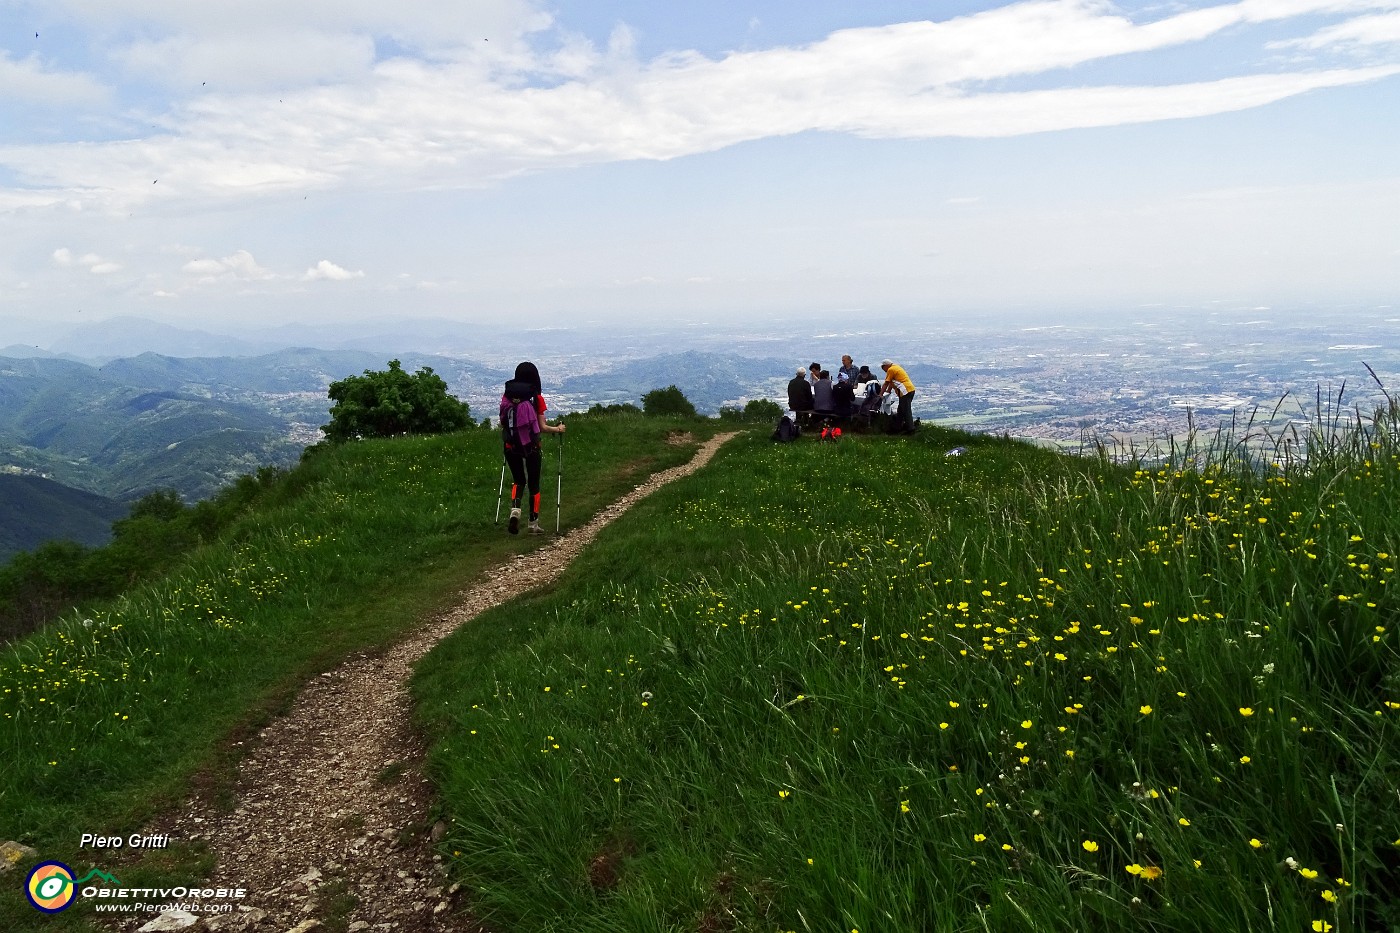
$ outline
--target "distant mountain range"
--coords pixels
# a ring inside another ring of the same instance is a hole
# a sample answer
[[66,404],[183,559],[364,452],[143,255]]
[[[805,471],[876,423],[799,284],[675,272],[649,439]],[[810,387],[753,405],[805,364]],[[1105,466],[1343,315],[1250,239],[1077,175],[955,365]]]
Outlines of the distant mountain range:
[[721,406],[735,404],[744,398],[785,396],[785,387],[794,370],[792,363],[771,359],[756,359],[696,351],[687,351],[624,362],[605,372],[564,378],[561,391],[570,396],[581,396],[602,404],[623,403],[639,404],[642,395],[654,389],[676,385],[702,414],[716,414]]
[[[235,479],[263,467],[294,464],[307,444],[321,440],[320,426],[329,420],[328,388],[332,382],[367,370],[385,370],[389,357],[381,350],[284,349],[256,355],[182,356],[149,352],[84,363],[64,355],[90,355],[99,344],[111,349],[124,346],[116,323],[108,341],[98,324],[83,329],[84,338],[46,349],[18,347],[10,357],[0,355],[0,469],[9,481],[0,486],[0,513],[6,520],[0,551],[26,549],[55,536],[93,543],[103,541],[110,522],[141,495],[160,489],[173,489],[189,502],[205,498]],[[725,353],[690,351],[617,362],[611,370],[551,380],[555,411],[583,410],[595,403],[639,402],[646,392],[671,385],[679,387],[703,415],[754,397],[782,399],[795,364],[789,360],[747,358]],[[407,371],[431,366],[456,396],[472,404],[474,417],[494,417],[495,401],[510,372],[471,360],[406,352],[397,356]],[[200,334],[145,322],[135,343],[159,339],[191,349],[206,345]],[[227,338],[214,338],[227,349]]]
[[[190,502],[205,498],[238,477],[263,467],[293,465],[306,445],[322,439],[318,428],[329,419],[328,387],[335,380],[388,366],[384,355],[365,351],[291,349],[250,357],[178,358],[149,353],[93,365],[52,356],[0,357],[0,480],[0,516],[4,517],[0,556],[58,537],[100,544],[111,521],[140,496],[158,489],[173,489]],[[407,354],[401,360],[409,371],[430,365],[459,396],[491,394],[507,374],[471,361]]]
[[[88,322],[67,329],[44,340],[42,345],[19,342],[0,349],[0,357],[51,357],[98,364],[117,359],[150,353],[179,358],[252,357],[275,354],[292,347],[316,347],[324,351],[365,351],[379,358],[380,366],[391,357],[444,356],[466,346],[517,347],[551,331],[502,330],[499,326],[436,320],[386,320],[374,325],[361,324],[352,329],[340,324],[288,324],[251,331],[241,336],[170,325],[135,317],[117,317]],[[570,331],[564,340],[575,345],[588,341],[607,346],[606,338],[597,334],[583,335]]]

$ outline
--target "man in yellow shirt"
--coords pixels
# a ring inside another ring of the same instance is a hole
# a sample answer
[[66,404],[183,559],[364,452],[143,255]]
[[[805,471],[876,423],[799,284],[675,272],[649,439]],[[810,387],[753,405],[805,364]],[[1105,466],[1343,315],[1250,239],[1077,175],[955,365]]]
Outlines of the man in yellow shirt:
[[886,376],[881,391],[883,395],[892,390],[896,392],[899,399],[896,420],[896,428],[900,433],[913,434],[914,430],[912,411],[912,402],[915,392],[915,386],[904,369],[890,360],[885,358],[880,365]]

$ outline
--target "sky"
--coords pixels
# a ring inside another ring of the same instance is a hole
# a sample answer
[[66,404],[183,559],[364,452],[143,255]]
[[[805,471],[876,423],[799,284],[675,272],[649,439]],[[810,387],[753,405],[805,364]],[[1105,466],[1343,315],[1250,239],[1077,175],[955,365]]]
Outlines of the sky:
[[1290,314],[1389,306],[1400,297],[1400,0],[1242,0],[1226,2],[807,0],[558,0],[0,0],[0,343],[34,339],[86,320],[130,315],[210,331],[410,317],[534,325],[825,317],[877,322],[884,313],[953,317],[1220,308]]

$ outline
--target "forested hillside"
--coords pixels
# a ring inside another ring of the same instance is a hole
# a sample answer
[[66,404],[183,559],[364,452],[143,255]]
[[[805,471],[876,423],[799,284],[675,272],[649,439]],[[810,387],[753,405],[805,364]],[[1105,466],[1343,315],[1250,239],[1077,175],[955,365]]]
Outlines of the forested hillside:
[[7,561],[16,553],[28,551],[49,540],[64,539],[87,545],[101,545],[111,538],[111,523],[126,514],[129,505],[112,499],[69,487],[35,476],[0,474],[0,563]]
[[[240,476],[263,466],[285,466],[294,463],[304,445],[321,440],[319,427],[327,421],[327,387],[338,379],[384,365],[382,356],[368,352],[289,349],[255,357],[178,358],[149,353],[92,366],[56,358],[0,358],[0,465],[117,499],[133,499],[155,489],[174,489],[189,501],[201,499]],[[412,355],[403,357],[406,367],[435,367],[456,394],[466,396],[499,383],[505,374],[471,361]]]

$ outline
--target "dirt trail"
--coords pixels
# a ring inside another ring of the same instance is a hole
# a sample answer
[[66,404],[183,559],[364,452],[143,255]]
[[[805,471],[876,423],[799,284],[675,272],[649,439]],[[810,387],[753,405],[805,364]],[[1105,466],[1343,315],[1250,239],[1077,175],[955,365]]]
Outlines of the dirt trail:
[[[210,918],[168,913],[159,929],[301,933],[323,927],[382,933],[476,933],[463,892],[448,884],[433,844],[441,828],[430,825],[431,787],[420,771],[425,749],[413,731],[407,685],[416,663],[440,640],[482,612],[517,595],[522,578],[541,586],[555,580],[602,528],[654,490],[703,466],[733,433],[706,441],[689,463],[656,474],[604,510],[590,522],[502,565],[528,568],[529,573],[487,571],[452,610],[419,629],[378,657],[357,656],[308,683],[288,713],[265,728],[239,768],[232,810],[196,797],[147,833],[169,833],[173,841],[204,842],[217,860],[209,884],[246,890],[240,909]],[[127,930],[149,927],[155,915],[145,914],[118,927]]]

